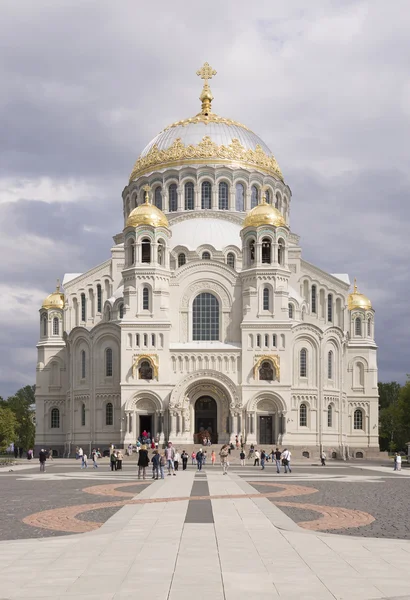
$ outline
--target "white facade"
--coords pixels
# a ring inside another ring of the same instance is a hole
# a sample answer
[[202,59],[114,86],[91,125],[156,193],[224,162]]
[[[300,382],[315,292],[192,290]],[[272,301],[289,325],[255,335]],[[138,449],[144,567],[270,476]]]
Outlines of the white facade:
[[[321,449],[340,457],[378,454],[378,404],[376,348],[374,337],[374,313],[370,304],[349,302],[349,276],[328,274],[303,259],[298,236],[289,229],[291,190],[274,172],[225,157],[187,158],[183,151],[171,165],[161,154],[157,163],[132,179],[123,192],[124,231],[115,236],[110,259],[82,274],[64,276],[64,305],[49,307],[46,300],[40,314],[36,392],[37,446],[53,447],[61,453],[73,454],[75,446],[106,448],[111,442],[122,447],[134,442],[145,427],[162,440],[194,444],[195,434],[206,428],[220,444],[241,435],[246,441],[270,448],[275,444],[293,449],[294,456],[317,456]],[[246,150],[271,152],[249,129],[217,121],[169,127],[143,151],[142,157],[157,149],[165,153],[179,139],[184,146],[204,143],[205,137],[224,147],[238,140]],[[126,226],[130,213],[144,202],[143,186],[150,185],[150,198],[168,217],[169,226]],[[261,224],[244,228],[244,217],[261,199],[266,190],[268,203],[275,205],[285,221],[283,225]]]

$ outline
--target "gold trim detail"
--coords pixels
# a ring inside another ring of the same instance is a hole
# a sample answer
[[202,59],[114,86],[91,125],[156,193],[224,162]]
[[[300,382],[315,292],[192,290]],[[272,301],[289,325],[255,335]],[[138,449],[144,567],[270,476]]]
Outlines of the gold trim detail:
[[274,368],[276,376],[276,380],[280,382],[280,359],[279,355],[263,355],[258,358],[255,364],[253,368],[253,376],[255,380],[258,380],[258,370],[261,364],[266,361],[271,363]]
[[210,113],[206,115],[202,113],[199,113],[193,117],[192,117],[175,122],[166,127],[163,131],[166,131],[170,129],[178,126],[182,126],[184,127],[190,124],[203,123],[207,125],[210,123],[220,123],[225,124],[229,126],[237,126],[248,131],[253,133],[252,130],[243,124],[228,118],[221,117],[214,113]]
[[211,67],[208,62],[205,62],[201,69],[199,69],[196,73],[204,82],[203,89],[199,98],[202,103],[202,113],[207,116],[211,111],[211,105],[213,97],[208,81],[210,79],[218,73]]
[[213,159],[233,162],[245,163],[256,168],[260,168],[277,178],[283,181],[283,176],[276,160],[273,155],[268,156],[263,150],[261,146],[257,145],[255,150],[245,148],[236,137],[232,141],[228,146],[223,145],[219,146],[208,136],[204,136],[202,140],[196,145],[185,146],[180,138],[175,139],[171,146],[164,150],[159,150],[157,145],[152,146],[146,156],[138,158],[130,177],[130,183],[139,176],[153,168],[168,165],[194,163],[198,160],[205,159]]
[[140,363],[144,360],[148,361],[151,365],[153,372],[155,378],[158,378],[159,371],[158,358],[158,354],[137,354],[133,356],[132,373],[134,380],[135,378],[136,372]]
[[285,219],[276,207],[267,203],[266,200],[266,185],[262,189],[262,201],[249,212],[245,218],[242,228],[251,227],[256,227],[264,225],[271,225],[277,227],[287,227]]
[[42,305],[42,308],[47,309],[57,308],[60,309],[64,309],[65,303],[65,298],[64,294],[60,290],[60,281],[58,278],[55,292],[47,296]]
[[356,277],[354,280],[354,287],[353,292],[349,294],[348,299],[348,310],[350,311],[359,308],[359,309],[368,310],[372,309],[372,305],[370,299],[363,294],[358,291]]

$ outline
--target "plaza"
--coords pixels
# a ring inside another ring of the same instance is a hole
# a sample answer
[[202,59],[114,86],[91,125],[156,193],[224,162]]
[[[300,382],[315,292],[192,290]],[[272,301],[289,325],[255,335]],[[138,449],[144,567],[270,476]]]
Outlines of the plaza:
[[410,471],[393,472],[391,466],[374,462],[332,463],[323,468],[311,461],[295,461],[291,474],[278,473],[271,463],[264,471],[250,463],[240,468],[234,456],[227,477],[223,477],[220,466],[208,464],[200,474],[194,465],[172,477],[157,481],[136,479],[136,460],[125,460],[123,471],[110,472],[108,460],[101,460],[98,470],[81,470],[79,460],[50,460],[45,473],[39,473],[38,461],[2,468],[0,474],[0,566],[1,598],[57,598],[117,600],[134,597],[143,590],[148,590],[150,600],[257,598],[366,600],[371,598],[400,599],[410,598],[410,573],[408,567],[410,548],[410,520],[405,511]]

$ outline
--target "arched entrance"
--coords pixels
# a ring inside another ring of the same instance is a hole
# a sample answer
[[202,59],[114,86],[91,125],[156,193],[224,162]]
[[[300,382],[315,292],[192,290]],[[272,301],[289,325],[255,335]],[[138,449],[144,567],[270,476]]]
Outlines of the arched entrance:
[[213,397],[207,396],[202,396],[195,401],[195,443],[202,443],[204,437],[211,438],[212,443],[216,443],[218,441],[217,422],[217,404]]

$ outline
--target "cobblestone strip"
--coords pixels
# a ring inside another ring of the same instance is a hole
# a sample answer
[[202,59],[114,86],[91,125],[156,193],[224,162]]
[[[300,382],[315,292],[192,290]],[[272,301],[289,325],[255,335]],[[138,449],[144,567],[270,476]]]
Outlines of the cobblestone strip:
[[126,498],[135,496],[135,492],[117,491],[117,488],[130,487],[140,485],[147,485],[146,481],[137,482],[133,481],[135,482],[106,484],[88,487],[83,489],[82,491],[89,494],[101,496],[119,497]]
[[305,504],[293,502],[282,502],[274,502],[278,506],[294,507],[300,509],[304,509],[320,513],[323,517],[315,520],[298,522],[298,525],[303,528],[316,531],[336,529],[343,529],[361,527],[365,526],[373,522],[376,519],[368,513],[361,511],[341,507],[323,506],[312,504]]

